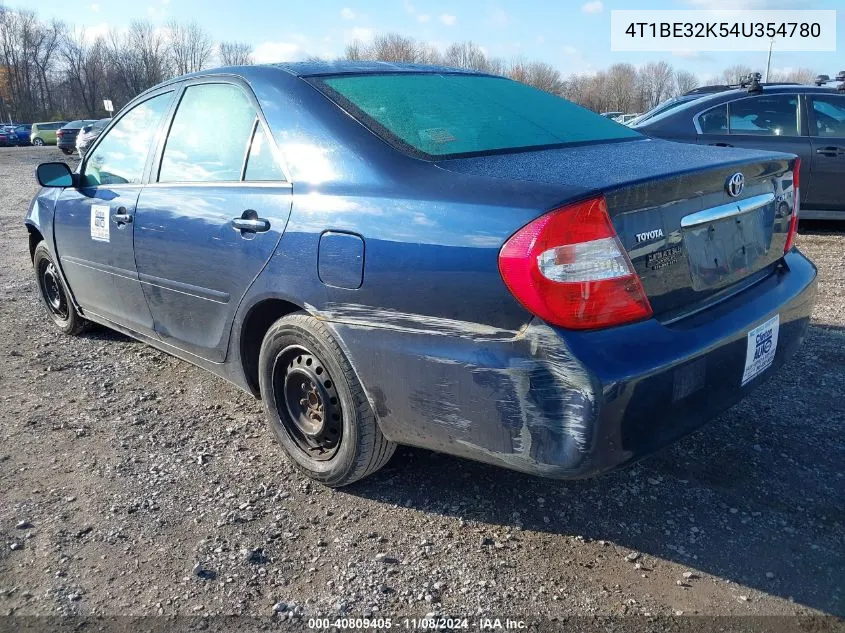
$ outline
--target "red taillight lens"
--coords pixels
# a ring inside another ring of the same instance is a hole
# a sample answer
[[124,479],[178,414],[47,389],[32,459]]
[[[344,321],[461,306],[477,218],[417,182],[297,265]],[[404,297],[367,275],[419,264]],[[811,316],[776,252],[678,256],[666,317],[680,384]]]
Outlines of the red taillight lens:
[[795,236],[797,232],[800,204],[799,178],[801,161],[800,158],[796,158],[794,163],[793,172],[794,205],[788,231],[786,243],[784,249],[784,254],[788,253],[791,249],[794,243]]
[[593,329],[623,324],[651,317],[652,310],[639,279],[610,221],[604,197],[600,196],[552,211],[523,227],[504,244],[499,255],[500,272],[509,290],[529,311],[549,323],[572,329]]

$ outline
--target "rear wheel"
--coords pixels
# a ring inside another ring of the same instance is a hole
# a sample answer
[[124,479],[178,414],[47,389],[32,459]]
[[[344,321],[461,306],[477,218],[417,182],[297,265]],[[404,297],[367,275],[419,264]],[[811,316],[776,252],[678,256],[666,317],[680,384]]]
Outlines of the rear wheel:
[[40,293],[43,302],[51,319],[59,329],[67,334],[75,335],[80,333],[86,329],[88,322],[79,315],[70,300],[70,296],[46,244],[42,241],[36,247],[33,254],[33,264]]
[[36,146],[42,146],[45,144],[43,139],[37,137],[32,140],[32,144]]
[[73,150],[64,148],[61,148],[61,151],[66,155],[70,155],[74,153]]
[[317,319],[301,312],[284,317],[271,326],[263,341],[259,358],[259,383],[268,421],[278,440],[300,470],[323,485],[336,487],[349,484],[374,472],[383,466],[393,454],[396,445],[382,435],[373,412],[355,373],[328,327]]

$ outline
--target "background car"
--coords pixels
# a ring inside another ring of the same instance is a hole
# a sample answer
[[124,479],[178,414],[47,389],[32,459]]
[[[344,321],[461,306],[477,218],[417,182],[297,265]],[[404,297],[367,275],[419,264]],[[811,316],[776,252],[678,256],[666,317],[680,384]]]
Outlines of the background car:
[[31,127],[30,141],[32,145],[38,146],[51,145],[55,145],[57,141],[56,133],[67,121],[54,121],[52,122],[43,122],[33,123]]
[[20,146],[30,145],[30,138],[32,125],[28,124],[21,124],[16,126],[15,126],[13,130],[16,137],[16,144]]
[[802,159],[801,176],[801,218],[806,219],[845,219],[845,196],[842,191],[845,180],[845,91],[842,87],[797,85],[759,85],[746,88],[732,88],[701,96],[634,125],[634,129],[653,137],[705,145],[762,149],[794,153]]
[[81,128],[86,125],[92,124],[95,120],[76,120],[68,123],[63,126],[56,132],[57,138],[57,146],[63,153],[69,155],[76,151],[76,142],[77,136]]
[[686,94],[671,98],[664,101],[648,111],[627,122],[629,126],[633,127],[646,121],[664,112],[674,108],[684,103],[692,101],[703,96],[699,94],[688,93]]
[[80,129],[76,137],[76,149],[80,158],[82,158],[87,150],[93,142],[102,132],[111,120],[110,118],[104,118],[85,125]]
[[643,113],[626,113],[614,118],[615,121],[624,125],[629,125],[631,121],[639,117]]
[[804,339],[815,300],[815,266],[794,247],[800,166],[793,154],[704,147],[651,139],[547,92],[501,77],[421,65],[317,62],[206,71],[166,82],[140,95],[121,111],[72,174],[64,162],[42,163],[36,173],[43,187],[26,218],[38,287],[53,323],[69,335],[94,320],[201,365],[263,400],[269,426],[293,462],[309,476],[330,486],[346,485],[382,467],[399,443],[421,446],[541,475],[565,478],[598,474],[632,461],[690,432],[739,400],[796,352]]
[[15,144],[16,136],[11,126],[2,126],[0,129],[0,147],[5,147],[10,146]]

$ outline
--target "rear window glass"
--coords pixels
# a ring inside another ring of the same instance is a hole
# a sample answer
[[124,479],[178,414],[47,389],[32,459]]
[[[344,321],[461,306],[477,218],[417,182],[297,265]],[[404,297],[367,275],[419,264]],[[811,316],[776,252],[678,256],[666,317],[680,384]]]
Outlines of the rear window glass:
[[375,133],[396,147],[409,153],[431,158],[490,153],[549,146],[640,138],[640,133],[561,98],[514,81],[496,77],[454,74],[396,74],[338,76],[317,78],[312,82]]

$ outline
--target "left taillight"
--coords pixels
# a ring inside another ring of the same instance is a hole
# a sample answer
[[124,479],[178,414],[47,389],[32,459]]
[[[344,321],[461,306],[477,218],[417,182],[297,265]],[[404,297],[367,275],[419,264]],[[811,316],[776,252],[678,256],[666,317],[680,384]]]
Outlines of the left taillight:
[[794,163],[793,172],[793,181],[794,199],[792,215],[790,220],[787,237],[784,249],[784,254],[788,253],[794,245],[795,236],[797,232],[800,206],[800,191],[799,184],[800,168],[801,162],[800,158],[796,158]]
[[612,225],[603,195],[559,208],[529,223],[508,239],[499,253],[500,273],[508,289],[530,312],[549,323],[571,329],[585,330],[615,326],[648,318],[652,315],[652,309],[630,260]]

